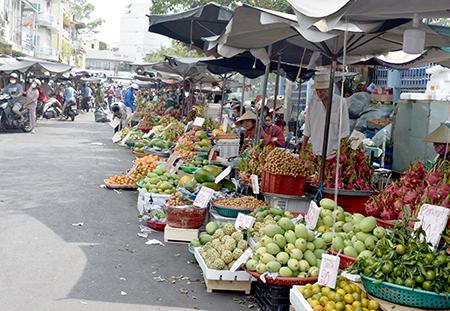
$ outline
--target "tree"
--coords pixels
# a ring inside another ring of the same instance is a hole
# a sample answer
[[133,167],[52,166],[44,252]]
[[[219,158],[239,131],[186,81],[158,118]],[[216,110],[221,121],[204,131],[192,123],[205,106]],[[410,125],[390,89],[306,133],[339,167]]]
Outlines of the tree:
[[86,24],[86,26],[83,31],[86,34],[93,34],[98,32],[98,28],[106,21],[100,18],[95,19],[91,19],[91,13],[95,10],[95,6],[87,0],[69,0],[71,9],[74,19],[78,22],[82,22]]
[[107,50],[107,44],[105,42],[101,41],[99,43],[99,50]]
[[[164,14],[172,12],[176,12],[206,4],[210,2],[210,0],[152,0],[152,6],[150,10],[151,14]],[[245,0],[241,1],[235,0],[217,0],[216,3],[226,6],[231,7],[235,7],[238,2],[249,4],[255,6],[274,10],[287,13],[293,13],[293,11],[289,4],[286,0]]]
[[146,55],[145,60],[146,62],[153,63],[162,62],[165,56],[191,57],[200,57],[205,56],[204,54],[192,49],[191,50],[184,44],[173,40],[171,47],[161,47],[153,53]]

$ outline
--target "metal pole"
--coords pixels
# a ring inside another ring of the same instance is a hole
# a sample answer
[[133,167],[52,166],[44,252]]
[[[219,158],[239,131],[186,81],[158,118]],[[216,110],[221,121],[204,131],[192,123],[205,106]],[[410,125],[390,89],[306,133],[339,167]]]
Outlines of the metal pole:
[[[269,62],[266,66],[265,70],[264,83],[262,98],[262,103],[259,111],[259,115],[257,119],[257,125],[256,123],[257,129],[257,134],[255,138],[255,143],[256,145],[259,141],[261,136],[261,130],[263,122],[262,117],[263,119],[263,108],[265,107],[267,92],[268,80],[270,71],[270,67],[271,63],[269,60]],[[272,45],[270,45],[268,49],[268,54],[270,58],[272,51]]]
[[301,98],[301,92],[302,84],[301,80],[298,80],[298,100],[296,110],[296,122],[294,135],[298,138],[298,125],[300,112]]
[[276,78],[274,96],[273,108],[272,119],[272,127],[270,135],[270,139],[273,135],[274,127],[276,110],[277,104],[277,99],[279,88],[280,73],[281,59],[281,53],[278,57],[277,68]]
[[245,90],[246,80],[245,76],[243,76],[242,85],[242,96],[240,106],[240,116],[242,116],[243,112],[244,102],[245,94]]
[[226,83],[227,78],[226,74],[225,74],[222,81],[222,94],[220,110],[220,116],[219,121],[220,125],[222,123],[223,115],[224,99]]
[[322,150],[321,163],[320,175],[319,182],[320,185],[323,185],[324,178],[325,174],[325,170],[326,160],[328,145],[329,132],[331,116],[332,107],[333,93],[334,83],[334,79],[336,68],[336,59],[333,59],[330,72],[329,91],[328,100],[328,104],[326,112],[326,117],[325,121],[324,134]]

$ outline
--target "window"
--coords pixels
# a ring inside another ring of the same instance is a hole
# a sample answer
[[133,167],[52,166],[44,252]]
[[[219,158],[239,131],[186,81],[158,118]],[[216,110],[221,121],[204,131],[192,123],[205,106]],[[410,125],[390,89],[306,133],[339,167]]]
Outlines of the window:
[[94,50],[95,44],[92,43],[91,46],[92,50],[93,48]]

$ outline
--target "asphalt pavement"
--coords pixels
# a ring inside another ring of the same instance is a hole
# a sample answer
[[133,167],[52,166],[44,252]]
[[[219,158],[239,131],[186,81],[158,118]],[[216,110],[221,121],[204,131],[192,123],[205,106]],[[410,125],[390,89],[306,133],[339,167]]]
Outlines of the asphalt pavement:
[[[134,190],[117,192],[100,187],[103,180],[109,176],[123,173],[132,166],[133,156],[129,150],[111,143],[112,131],[108,124],[95,123],[93,113],[79,115],[75,121],[42,120],[38,122],[37,134],[13,133],[0,133],[0,310],[17,311],[82,311],[177,310],[248,310],[249,305],[242,294],[231,292],[206,293],[200,269],[184,244],[168,244],[164,246],[146,245],[146,239],[138,237],[139,228],[138,213],[136,208],[137,194]],[[149,237],[163,241],[163,233],[151,233]]]

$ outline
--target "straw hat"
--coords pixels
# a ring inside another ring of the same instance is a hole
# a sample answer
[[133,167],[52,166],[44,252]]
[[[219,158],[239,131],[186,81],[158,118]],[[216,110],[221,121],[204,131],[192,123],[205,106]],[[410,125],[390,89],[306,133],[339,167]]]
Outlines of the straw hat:
[[428,135],[423,138],[423,141],[427,142],[436,143],[450,143],[450,123],[442,123],[438,128]]
[[248,120],[252,120],[256,121],[257,118],[255,114],[251,111],[246,111],[241,117],[237,119],[235,123],[238,125],[243,121]]

